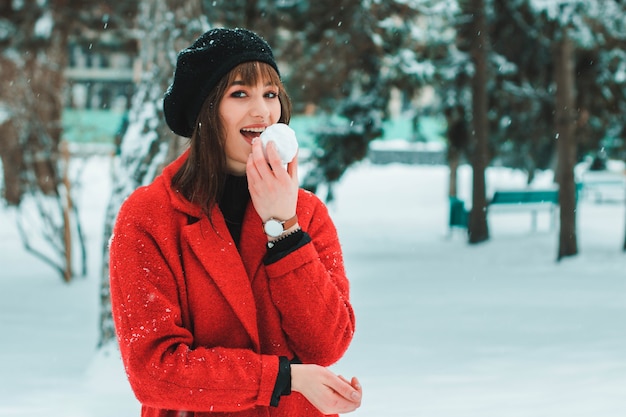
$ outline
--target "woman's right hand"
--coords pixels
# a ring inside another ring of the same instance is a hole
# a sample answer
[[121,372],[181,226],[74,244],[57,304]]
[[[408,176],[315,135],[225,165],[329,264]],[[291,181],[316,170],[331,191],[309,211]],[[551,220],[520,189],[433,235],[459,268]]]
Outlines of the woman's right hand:
[[262,142],[259,138],[255,138],[252,144],[252,151],[247,162],[246,171],[251,200],[258,214],[264,222],[272,218],[284,221],[296,215],[296,210],[299,188],[299,182],[297,174],[297,156],[290,162],[285,170],[274,142],[270,142],[267,147],[267,151],[269,159],[269,165],[264,155]]
[[355,376],[349,383],[345,378],[336,375],[326,368],[321,366],[310,364],[293,364],[291,367],[291,390],[300,393],[320,411],[324,414],[329,414],[346,413],[354,411],[361,405],[362,393],[362,388]]

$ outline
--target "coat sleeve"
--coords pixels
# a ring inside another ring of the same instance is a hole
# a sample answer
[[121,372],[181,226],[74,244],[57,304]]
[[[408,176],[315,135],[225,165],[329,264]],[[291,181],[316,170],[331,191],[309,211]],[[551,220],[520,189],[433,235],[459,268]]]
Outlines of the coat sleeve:
[[315,203],[304,209],[311,212],[310,216],[298,216],[309,220],[300,226],[310,235],[312,241],[265,268],[269,277],[271,296],[275,306],[280,311],[282,327],[288,338],[293,351],[305,363],[314,363],[324,366],[331,365],[340,359],[347,349],[352,339],[355,328],[355,317],[349,298],[349,284],[345,271],[342,252],[336,229],[325,206],[315,197],[308,196]]
[[173,216],[160,214],[148,204],[138,204],[132,198],[121,208],[110,244],[110,284],[112,309],[120,350],[130,383],[137,398],[143,405],[164,409],[196,411],[235,412],[259,406],[269,406],[278,373],[278,356],[258,354],[251,349],[215,348],[195,347],[192,333],[184,327],[180,300],[184,297],[184,291],[172,270],[173,258],[179,254],[164,246],[175,238],[164,239],[159,230],[163,228],[173,230],[174,226],[166,226]]

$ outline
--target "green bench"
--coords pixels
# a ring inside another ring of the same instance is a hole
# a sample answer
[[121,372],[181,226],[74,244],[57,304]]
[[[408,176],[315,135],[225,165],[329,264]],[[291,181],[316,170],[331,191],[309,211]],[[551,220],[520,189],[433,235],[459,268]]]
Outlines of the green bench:
[[450,233],[454,228],[467,229],[468,221],[468,210],[466,209],[464,201],[456,197],[449,197],[449,223]]
[[[537,212],[540,210],[549,210],[551,218],[551,228],[554,228],[554,213],[559,204],[558,197],[558,189],[531,189],[499,190],[495,191],[491,199],[488,203],[488,207],[500,206],[513,210],[527,210],[531,212],[532,216],[532,229],[536,231],[537,223]],[[454,228],[467,228],[468,218],[469,214],[464,202],[456,197],[450,197],[449,226],[451,231]]]
[[504,204],[515,204],[519,205],[524,204],[558,204],[558,189],[550,190],[536,190],[530,189],[528,190],[499,190],[495,191],[489,205]]
[[558,189],[526,189],[522,190],[496,190],[489,204],[489,207],[496,206],[503,206],[509,209],[522,210],[526,210],[530,211],[532,216],[531,227],[534,232],[537,228],[537,211],[547,209],[550,214],[550,228],[553,229],[554,225],[554,214],[559,202],[559,196]]

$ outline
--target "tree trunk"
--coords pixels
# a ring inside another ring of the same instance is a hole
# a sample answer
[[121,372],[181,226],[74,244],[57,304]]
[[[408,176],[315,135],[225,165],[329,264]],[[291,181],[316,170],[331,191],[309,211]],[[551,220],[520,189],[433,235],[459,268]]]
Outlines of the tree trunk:
[[[2,163],[4,183],[4,199],[9,206],[18,206],[24,193],[24,189],[23,181],[20,174],[24,165],[23,158],[23,153],[19,143],[18,137],[19,137],[15,124],[8,120],[0,124],[0,159]],[[8,63],[0,57],[0,66],[3,70],[6,69]],[[4,85],[10,85],[4,80],[4,70],[0,82]],[[0,103],[2,99],[0,96]]]
[[563,27],[554,45],[554,79],[556,84],[555,111],[555,118],[557,141],[558,160],[557,171],[557,181],[559,185],[560,223],[559,243],[557,260],[577,254],[576,215],[576,190],[574,174],[577,146],[575,138],[574,61],[574,48],[567,29]]
[[451,146],[448,150],[449,177],[449,184],[448,197],[457,197],[458,193],[458,169],[460,162],[460,154],[459,150]]
[[[624,246],[622,248],[623,251],[626,252],[626,231],[624,234]],[[625,213],[626,211],[626,210],[624,211]]]
[[469,243],[479,243],[489,239],[487,219],[487,208],[485,174],[488,161],[488,95],[487,91],[488,73],[488,55],[489,47],[488,26],[486,21],[484,0],[471,0],[470,5],[473,16],[470,54],[474,65],[474,73],[472,81],[472,97],[473,113],[472,124],[473,128],[472,137],[471,157],[473,172],[473,182],[472,205],[468,223],[468,235]]
[[65,190],[61,206],[63,210],[63,226],[65,257],[65,264],[64,279],[67,284],[71,281],[73,276],[72,263],[72,222],[73,204],[71,196],[71,184],[69,176],[69,166],[71,157],[68,143],[64,141],[61,145],[61,150],[63,162],[63,169],[62,180]]
[[165,122],[160,104],[173,74],[178,50],[187,46],[208,27],[200,2],[179,2],[175,0],[145,0],[140,3],[139,12],[139,58],[141,62],[141,71],[129,115],[129,125],[122,140],[120,157],[113,162],[113,191],[107,207],[104,230],[103,261],[100,288],[100,301],[101,305],[99,346],[103,346],[115,338],[110,302],[108,241],[111,235],[118,210],[125,198],[138,186],[150,183],[163,167],[181,154],[183,142],[169,130]]

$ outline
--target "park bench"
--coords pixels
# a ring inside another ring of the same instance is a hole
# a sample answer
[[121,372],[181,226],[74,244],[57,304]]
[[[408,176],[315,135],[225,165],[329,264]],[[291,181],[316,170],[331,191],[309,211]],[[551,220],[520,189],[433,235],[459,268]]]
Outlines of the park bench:
[[[537,226],[537,212],[541,210],[548,210],[551,218],[550,227],[554,228],[555,211],[559,204],[557,187],[549,189],[522,189],[496,190],[488,204],[488,208],[497,207],[501,207],[510,210],[523,210],[530,211],[532,216],[531,230],[536,230]],[[455,197],[450,197],[450,207],[449,226],[451,231],[454,228],[467,228],[468,216],[468,212],[463,201]],[[581,187],[577,186],[577,190]]]
[[622,200],[626,197],[626,175],[621,173],[602,171],[588,171],[583,174],[581,183],[582,187],[583,196],[587,197],[591,194],[593,194],[597,203],[601,202],[612,196]]
[[558,197],[558,189],[533,189],[499,190],[495,191],[492,198],[489,202],[489,207],[500,206],[505,207],[510,210],[526,210],[530,211],[532,216],[531,227],[533,231],[537,229],[537,212],[540,210],[548,210],[550,214],[550,228],[554,228],[554,213],[559,204]]

